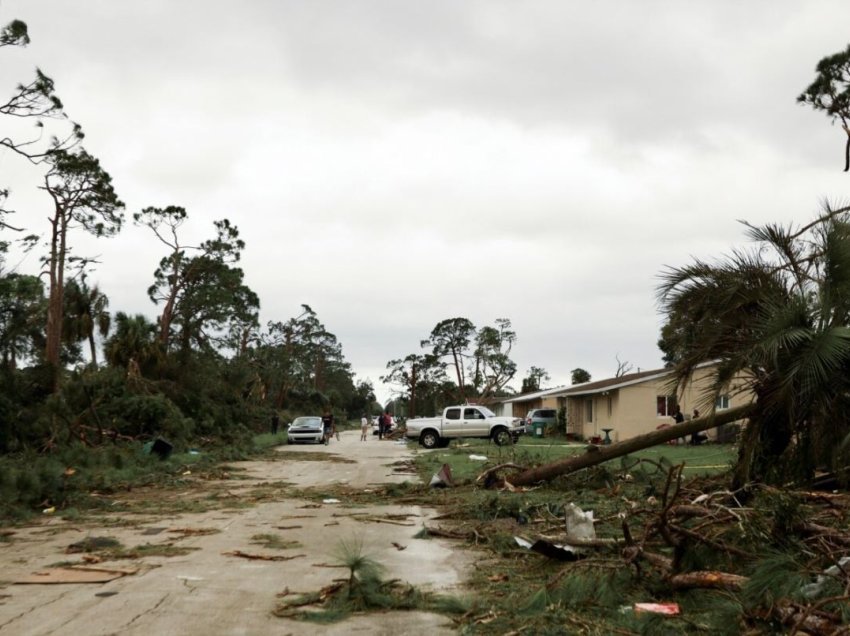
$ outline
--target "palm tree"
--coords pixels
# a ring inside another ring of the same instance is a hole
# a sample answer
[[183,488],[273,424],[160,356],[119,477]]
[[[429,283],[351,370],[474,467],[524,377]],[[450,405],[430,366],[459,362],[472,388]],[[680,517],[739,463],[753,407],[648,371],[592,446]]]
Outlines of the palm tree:
[[663,273],[658,297],[669,320],[665,336],[677,381],[686,383],[700,363],[713,360],[712,382],[703,399],[709,409],[734,380],[743,378],[756,399],[742,441],[735,477],[736,486],[755,480],[784,481],[790,477],[809,479],[817,466],[840,467],[850,435],[850,206],[833,210],[827,207],[823,215],[804,227],[784,227],[774,224],[757,227],[745,223],[749,237],[755,244],[754,249],[737,251],[715,263],[699,261],[681,268],[672,268]]
[[44,346],[44,315],[46,311],[46,301],[43,284],[37,277],[12,273],[0,276],[0,360],[3,366],[9,369],[15,369],[20,359],[37,358]]
[[89,343],[92,367],[97,368],[97,352],[95,342],[95,330],[104,338],[109,334],[111,318],[107,309],[109,304],[108,298],[99,290],[98,286],[88,287],[84,278],[78,283],[74,281],[68,281],[65,286],[64,297],[65,304],[63,333],[68,341],[77,342],[85,339]]
[[158,349],[156,339],[157,327],[141,314],[131,316],[122,312],[118,312],[115,317],[115,332],[105,343],[105,354],[109,365],[127,368],[134,362],[140,367],[144,368],[156,360]]

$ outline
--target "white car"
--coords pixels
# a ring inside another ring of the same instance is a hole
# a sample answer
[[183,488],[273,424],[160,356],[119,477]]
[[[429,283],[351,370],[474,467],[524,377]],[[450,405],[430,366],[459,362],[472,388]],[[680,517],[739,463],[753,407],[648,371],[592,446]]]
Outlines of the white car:
[[289,425],[287,433],[287,443],[292,444],[298,442],[309,442],[320,443],[324,442],[323,433],[322,418],[318,416],[305,416],[297,418]]

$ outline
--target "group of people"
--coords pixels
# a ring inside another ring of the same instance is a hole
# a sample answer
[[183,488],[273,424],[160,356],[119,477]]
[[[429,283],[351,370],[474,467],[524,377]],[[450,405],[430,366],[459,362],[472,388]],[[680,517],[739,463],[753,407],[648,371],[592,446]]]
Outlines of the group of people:
[[[335,437],[338,442],[341,438],[336,428],[335,418],[329,409],[325,409],[321,418],[323,431],[323,441],[325,445],[328,445],[331,438]],[[378,418],[378,435],[381,440],[385,434],[389,433],[392,427],[392,418],[389,413],[385,411]],[[365,413],[361,418],[361,441],[367,441],[368,432],[370,421]],[[279,415],[275,412],[272,416],[271,421],[271,433],[276,435],[279,431],[280,423]]]
[[[703,433],[696,432],[691,435],[690,444],[693,445],[699,445],[708,440],[708,436]],[[678,405],[672,416],[676,424],[680,424],[685,421],[685,417]],[[691,419],[699,419],[700,414],[698,409],[694,409]]]
[[[331,438],[335,436],[338,442],[340,439],[339,432],[337,431],[333,414],[327,408],[322,417],[323,433],[324,445],[328,445]],[[391,430],[392,423],[392,419],[389,412],[385,412],[378,416],[378,435],[380,439]],[[370,421],[365,413],[361,418],[361,441],[367,441],[368,432]]]
[[[392,418],[389,413],[386,411],[377,417],[378,432],[379,439],[382,440],[384,435],[390,432],[392,425]],[[367,442],[370,422],[369,417],[364,413],[361,418],[361,437],[360,441]]]

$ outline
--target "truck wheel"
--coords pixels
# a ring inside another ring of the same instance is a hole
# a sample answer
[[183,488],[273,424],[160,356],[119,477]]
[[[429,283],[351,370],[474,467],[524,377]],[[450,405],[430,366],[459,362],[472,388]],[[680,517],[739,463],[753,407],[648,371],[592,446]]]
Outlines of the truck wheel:
[[435,448],[439,445],[440,441],[440,437],[436,432],[432,431],[425,431],[420,437],[419,441],[422,446],[427,449],[431,449]]
[[512,437],[508,430],[500,427],[493,432],[492,438],[495,443],[500,446],[510,445],[513,442]]

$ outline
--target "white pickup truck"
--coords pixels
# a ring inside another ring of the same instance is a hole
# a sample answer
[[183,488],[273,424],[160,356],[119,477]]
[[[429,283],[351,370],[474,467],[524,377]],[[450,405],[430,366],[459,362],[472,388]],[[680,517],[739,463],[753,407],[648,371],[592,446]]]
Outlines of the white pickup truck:
[[498,446],[515,442],[519,435],[524,431],[523,420],[519,418],[497,416],[487,408],[482,406],[465,405],[447,407],[441,417],[409,419],[406,424],[406,437],[418,440],[421,445],[426,448],[444,447],[454,438],[491,438]]

